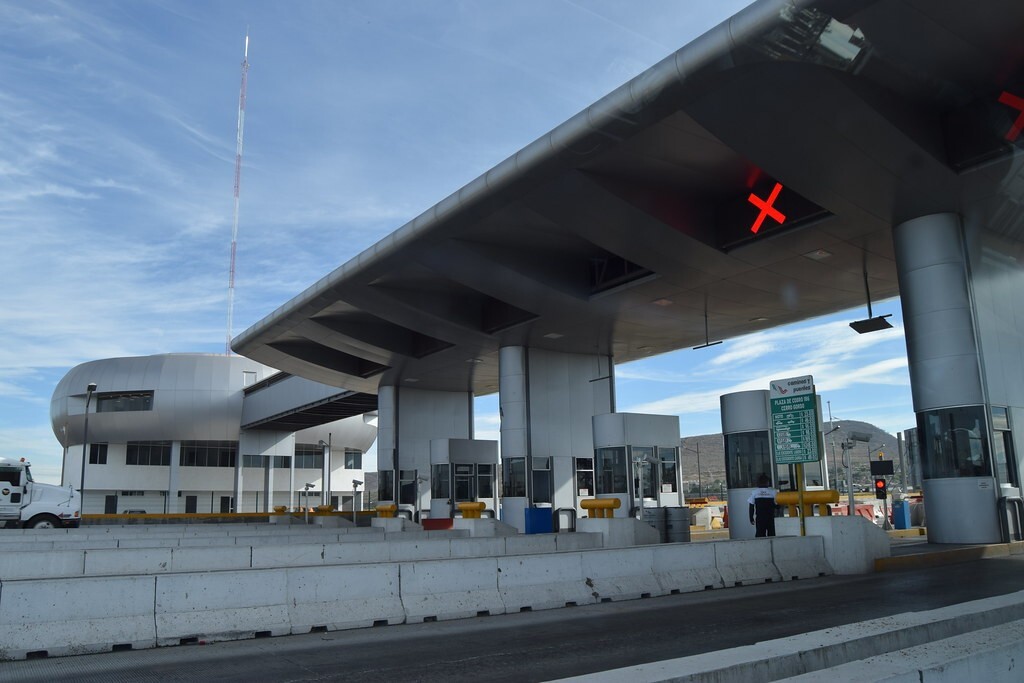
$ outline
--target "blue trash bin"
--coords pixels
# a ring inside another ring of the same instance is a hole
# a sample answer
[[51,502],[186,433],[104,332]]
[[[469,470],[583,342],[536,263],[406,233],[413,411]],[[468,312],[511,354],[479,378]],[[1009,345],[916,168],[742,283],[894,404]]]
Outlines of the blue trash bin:
[[903,500],[893,502],[892,506],[893,524],[895,529],[907,529],[911,528],[910,515],[910,506],[908,502]]
[[529,534],[548,533],[553,533],[553,519],[552,508],[548,507],[529,507],[524,510],[525,514],[525,533]]

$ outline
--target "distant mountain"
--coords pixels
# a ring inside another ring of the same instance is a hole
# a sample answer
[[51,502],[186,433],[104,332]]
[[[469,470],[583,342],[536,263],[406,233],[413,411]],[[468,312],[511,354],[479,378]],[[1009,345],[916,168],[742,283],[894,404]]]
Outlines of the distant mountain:
[[[896,437],[869,423],[850,420],[834,420],[831,428],[826,422],[824,441],[825,449],[832,485],[836,485],[836,467],[842,471],[838,480],[843,480],[845,470],[842,465],[843,451],[841,445],[854,431],[871,436],[868,442],[855,442],[850,450],[853,466],[854,485],[867,485],[870,481],[868,454],[874,459],[878,459],[878,451],[884,452],[884,459],[894,460],[898,475],[899,463]],[[682,479],[686,482],[698,483],[698,448],[700,468],[700,482],[706,491],[718,492],[725,487],[724,444],[723,435],[719,433],[685,437],[681,439]],[[688,494],[693,486],[684,483],[684,489]],[[835,432],[828,433],[834,426]]]

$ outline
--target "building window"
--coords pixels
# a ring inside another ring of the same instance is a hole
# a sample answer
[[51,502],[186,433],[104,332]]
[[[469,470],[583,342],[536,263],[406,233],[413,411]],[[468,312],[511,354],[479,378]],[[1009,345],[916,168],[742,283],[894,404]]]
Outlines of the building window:
[[107,464],[108,443],[94,443],[89,445],[89,464]]
[[672,447],[658,447],[658,451],[660,464],[660,489],[661,493],[676,493],[678,490],[677,480],[678,482],[678,448]]
[[180,466],[195,467],[235,467],[238,445],[237,441],[182,441],[179,459]]
[[264,456],[260,455],[248,455],[243,455],[243,467],[252,468],[264,468]]
[[152,466],[170,466],[171,441],[128,441],[126,447],[126,465]]
[[323,448],[317,444],[308,444],[296,443],[295,448],[295,465],[296,469],[323,469]]
[[134,391],[132,392],[109,392],[96,395],[96,412],[152,411],[154,391]]
[[394,501],[394,496],[395,470],[381,470],[378,474],[378,500],[383,501]]
[[490,464],[477,464],[477,496],[480,498],[494,498],[494,466]]
[[442,464],[432,464],[431,483],[431,497],[436,499],[447,500],[451,498],[450,479],[450,464]]
[[935,410],[918,413],[917,420],[925,479],[992,476],[988,441],[986,437],[986,414],[983,406],[968,406]]
[[358,450],[346,448],[344,454],[344,469],[362,469],[362,452]]
[[141,496],[145,496],[146,491],[138,490],[122,490],[119,495],[127,497],[133,496],[137,497]]
[[503,495],[509,497],[526,497],[526,459],[522,457],[510,457],[502,460],[503,476]]

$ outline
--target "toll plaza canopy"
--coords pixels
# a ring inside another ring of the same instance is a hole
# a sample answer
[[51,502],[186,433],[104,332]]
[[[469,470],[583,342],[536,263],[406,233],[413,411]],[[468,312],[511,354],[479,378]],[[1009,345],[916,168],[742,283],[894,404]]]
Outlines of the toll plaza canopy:
[[510,345],[609,356],[619,362],[723,339],[865,304],[866,283],[874,300],[899,294],[892,226],[921,216],[952,213],[980,222],[1005,258],[1020,257],[1024,104],[1024,3],[1019,0],[762,0],[703,35],[534,142],[310,287],[234,340],[235,351],[293,374],[367,393],[388,385],[485,394],[498,390],[498,349]]

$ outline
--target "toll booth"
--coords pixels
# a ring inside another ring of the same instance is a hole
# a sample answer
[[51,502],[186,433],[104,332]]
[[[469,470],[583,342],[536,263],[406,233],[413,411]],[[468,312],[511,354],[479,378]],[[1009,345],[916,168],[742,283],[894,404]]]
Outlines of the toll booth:
[[626,514],[642,518],[644,509],[682,506],[684,502],[679,464],[679,421],[677,416],[619,413],[610,413],[593,416],[594,453],[592,479],[592,493],[582,485],[577,468],[577,510],[580,510],[579,501],[587,497],[606,498],[618,498]]
[[721,395],[720,400],[722,427],[725,449],[725,466],[728,491],[729,527],[729,539],[746,539],[755,537],[755,527],[749,523],[748,508],[748,499],[757,486],[758,477],[763,473],[770,478],[772,487],[778,486],[771,447],[769,391],[765,390],[753,390]]
[[432,439],[430,443],[430,499],[428,515],[432,518],[450,518],[455,516],[458,502],[482,502],[492,516],[497,508],[497,496],[496,481],[498,461],[498,442],[487,440],[459,439]]

